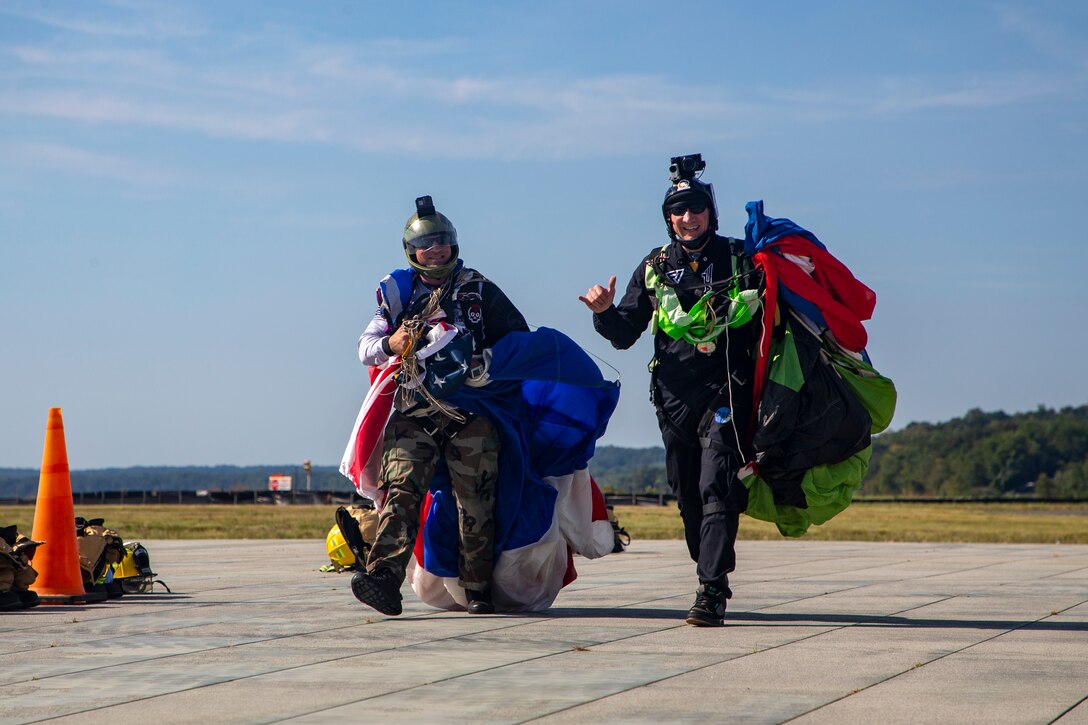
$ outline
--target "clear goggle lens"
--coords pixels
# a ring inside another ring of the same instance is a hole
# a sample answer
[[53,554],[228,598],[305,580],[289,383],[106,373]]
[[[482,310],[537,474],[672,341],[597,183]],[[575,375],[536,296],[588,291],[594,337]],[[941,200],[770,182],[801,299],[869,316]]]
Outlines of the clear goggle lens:
[[420,251],[429,249],[435,246],[450,246],[454,243],[452,235],[447,232],[438,232],[425,235],[407,241],[407,243],[413,250]]

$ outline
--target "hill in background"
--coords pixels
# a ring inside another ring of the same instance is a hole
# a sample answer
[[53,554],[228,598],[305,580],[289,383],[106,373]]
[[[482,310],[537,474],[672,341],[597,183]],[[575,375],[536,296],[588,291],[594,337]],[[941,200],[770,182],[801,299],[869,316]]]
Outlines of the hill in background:
[[[72,492],[129,491],[227,491],[267,490],[269,476],[283,474],[292,476],[294,489],[306,490],[306,476],[301,464],[289,465],[235,466],[132,467],[83,470],[73,470],[71,474]],[[593,460],[592,472],[599,485],[611,491],[666,492],[663,448],[629,448],[601,446]],[[31,498],[36,495],[39,477],[38,469],[0,469],[0,498]],[[354,486],[334,466],[313,466],[310,477],[311,490],[352,492]]]
[[962,417],[941,424],[913,423],[898,431],[884,434],[874,439],[872,463],[862,491],[869,495],[962,497],[973,498],[1034,494],[1039,497],[1088,498],[1088,405],[1057,410],[1041,407],[1034,412],[1010,415],[1003,412],[986,413],[975,408]]
[[[942,423],[913,423],[900,430],[874,437],[872,463],[859,495],[866,496],[986,498],[1031,495],[1042,497],[1088,498],[1088,405],[1057,410],[1042,407],[1030,413],[1012,414],[971,410],[965,416]],[[73,491],[224,491],[267,490],[269,475],[291,474],[296,490],[306,490],[306,478],[301,464],[238,467],[234,466],[137,467],[71,471]],[[592,461],[591,472],[604,492],[667,493],[663,447],[631,448],[601,445]],[[0,498],[31,498],[37,494],[38,469],[0,469]],[[333,466],[314,466],[311,475],[311,490],[350,492],[353,485]]]

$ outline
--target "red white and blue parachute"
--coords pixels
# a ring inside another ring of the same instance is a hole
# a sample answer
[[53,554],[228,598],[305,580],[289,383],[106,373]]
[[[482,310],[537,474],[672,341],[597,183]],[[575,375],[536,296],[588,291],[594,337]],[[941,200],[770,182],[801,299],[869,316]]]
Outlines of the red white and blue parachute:
[[[593,559],[613,551],[614,536],[601,493],[589,475],[588,463],[618,401],[619,383],[605,380],[591,358],[567,336],[553,329],[540,328],[534,331],[508,333],[492,348],[486,386],[467,386],[443,400],[466,412],[488,416],[495,423],[501,439],[500,467],[496,500],[496,554],[493,589],[495,606],[507,611],[544,609],[551,605],[561,588],[574,579],[573,552]],[[420,532],[408,578],[415,592],[430,605],[448,609],[466,605],[463,591],[457,584],[458,541],[456,508],[444,462],[440,464],[422,508]],[[372,372],[372,385],[358,417],[341,464],[341,472],[355,483],[359,493],[381,505],[383,501],[377,478],[382,433],[391,410],[398,362],[394,360],[385,370]]]

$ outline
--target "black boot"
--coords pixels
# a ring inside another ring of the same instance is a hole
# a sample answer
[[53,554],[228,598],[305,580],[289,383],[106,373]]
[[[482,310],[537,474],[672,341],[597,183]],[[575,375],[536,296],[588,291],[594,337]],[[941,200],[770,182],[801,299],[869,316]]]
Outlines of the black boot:
[[364,569],[370,547],[363,538],[358,522],[354,519],[346,508],[342,506],[336,510],[334,518],[345,541],[355,557],[355,568],[360,571]]
[[695,602],[687,614],[686,623],[696,626],[708,626],[712,627],[723,626],[726,601],[725,593],[712,584],[702,584],[697,591]]
[[493,614],[495,610],[489,590],[480,591],[469,589],[464,590],[468,601],[467,608],[468,613],[473,615],[484,614]]
[[23,608],[22,602],[16,591],[10,590],[5,592],[0,592],[0,611],[11,611]]
[[357,599],[385,615],[396,616],[402,613],[402,597],[400,591],[401,582],[391,569],[380,567],[370,572],[361,571],[354,574],[351,585],[353,593]]

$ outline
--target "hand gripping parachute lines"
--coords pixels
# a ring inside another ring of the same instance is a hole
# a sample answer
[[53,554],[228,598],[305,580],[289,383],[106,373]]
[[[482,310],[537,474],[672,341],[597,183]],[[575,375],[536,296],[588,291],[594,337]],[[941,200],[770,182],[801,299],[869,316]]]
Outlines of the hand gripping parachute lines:
[[[573,552],[592,559],[613,552],[614,536],[603,497],[588,473],[588,463],[618,401],[620,383],[605,380],[594,362],[575,342],[557,330],[541,327],[533,332],[510,332],[492,348],[485,386],[466,386],[443,401],[469,413],[487,415],[495,423],[501,439],[500,466],[496,503],[496,554],[492,596],[497,608],[507,611],[538,611],[550,606],[561,588],[575,579]],[[422,508],[422,524],[407,579],[424,603],[449,610],[466,604],[464,593],[457,584],[458,538],[456,508],[444,463],[440,464]],[[359,494],[383,504],[378,479],[382,432],[391,412],[397,362],[377,373],[358,417],[341,464],[341,472],[355,483]]]
[[766,218],[762,201],[748,203],[745,248],[765,276],[762,335],[759,346],[754,383],[755,417],[750,427],[755,459],[739,475],[749,491],[748,515],[775,523],[784,536],[801,537],[812,524],[822,524],[847,507],[867,471],[871,453],[871,436],[889,426],[897,400],[893,382],[873,369],[865,349],[867,334],[862,323],[872,317],[876,295],[829,252],[816,236],[787,219]]
[[[365,397],[350,436],[340,467],[341,473],[352,480],[361,495],[381,504],[377,481],[381,452],[381,443],[385,427],[392,409],[394,397],[398,383],[397,375],[401,370],[402,364],[400,358],[392,358],[383,369],[373,366],[369,368],[371,387]],[[415,353],[416,360],[425,360],[446,347],[457,334],[454,326],[438,321],[426,335],[426,344]]]

